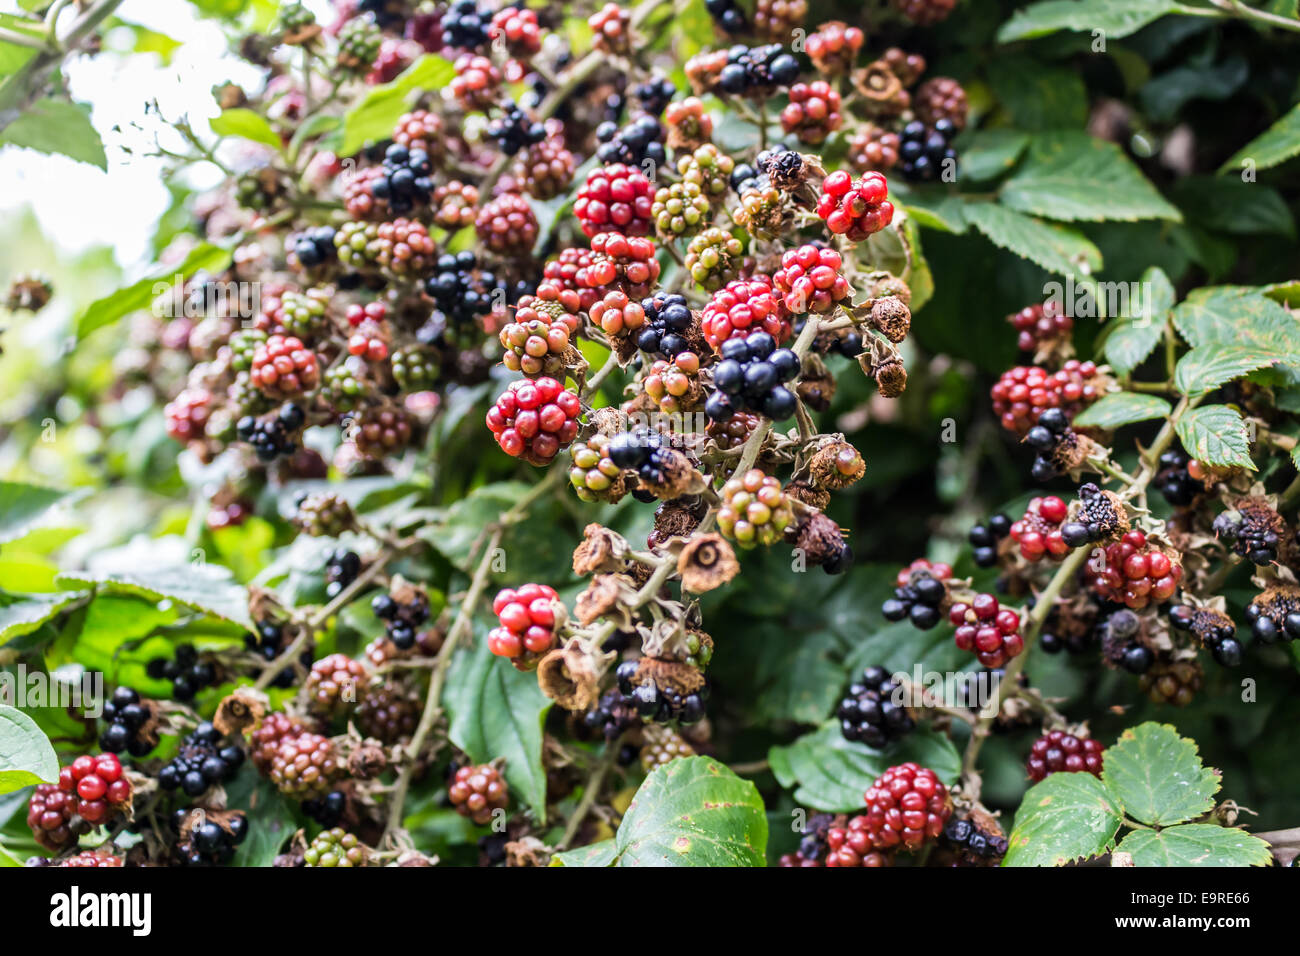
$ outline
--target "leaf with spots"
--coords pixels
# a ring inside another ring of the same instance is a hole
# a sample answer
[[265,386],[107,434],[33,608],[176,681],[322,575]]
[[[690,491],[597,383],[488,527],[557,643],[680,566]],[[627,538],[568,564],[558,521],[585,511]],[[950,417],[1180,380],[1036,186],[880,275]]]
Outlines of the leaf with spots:
[[1181,417],[1176,424],[1176,432],[1189,456],[1210,464],[1244,468],[1254,471],[1256,467],[1249,453],[1250,440],[1246,424],[1238,411],[1226,405],[1210,405],[1192,409]]
[[1060,772],[1050,776],[1030,789],[1025,795],[1015,818],[1003,866],[1058,866],[1099,855],[1111,849],[1122,818],[1122,811],[1103,783],[1091,774]]
[[1195,741],[1179,736],[1173,726],[1148,722],[1124,731],[1117,742],[1105,751],[1103,780],[1111,794],[1120,802],[1128,816],[1141,823],[1163,826],[1184,822],[1211,810],[1220,782],[1218,773],[1202,764]]
[[1131,854],[1135,866],[1143,867],[1189,867],[1268,866],[1272,858],[1269,846],[1266,842],[1240,829],[1222,827],[1214,824],[1187,824],[1160,830],[1135,830],[1127,835],[1116,850]]
[[677,759],[655,769],[640,786],[616,834],[617,866],[764,866],[768,828],[763,802],[754,784],[735,775],[728,767],[706,756]]

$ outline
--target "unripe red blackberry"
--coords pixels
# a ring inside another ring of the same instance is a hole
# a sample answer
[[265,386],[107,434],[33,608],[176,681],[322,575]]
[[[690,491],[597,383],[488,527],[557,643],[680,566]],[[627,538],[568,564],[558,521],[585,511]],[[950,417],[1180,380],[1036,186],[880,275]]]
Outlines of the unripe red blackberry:
[[427,110],[418,109],[401,116],[393,132],[392,138],[395,143],[413,150],[420,149],[432,158],[438,157],[445,150],[444,135],[444,125],[440,116]]
[[865,174],[855,182],[847,172],[841,170],[829,174],[823,182],[821,195],[816,208],[818,216],[824,220],[831,234],[844,235],[849,241],[858,242],[889,225],[893,218],[894,206],[888,199],[888,187],[884,176],[875,172]]
[[1017,344],[1022,352],[1035,353],[1069,340],[1073,325],[1072,319],[1060,311],[1055,302],[1031,305],[1006,318],[1018,333]]
[[825,22],[805,40],[805,50],[817,71],[828,76],[835,76],[848,71],[852,66],[865,41],[865,35],[860,28],[848,25],[841,21]]
[[1027,774],[1033,781],[1041,781],[1054,772],[1086,772],[1100,778],[1102,771],[1102,754],[1104,749],[1098,740],[1082,738],[1061,730],[1054,730],[1038,738],[1032,746],[1026,765]]
[[123,858],[108,852],[103,848],[84,850],[55,864],[60,867],[67,868],[113,868],[125,866]]
[[778,480],[757,469],[751,469],[743,475],[729,479],[721,490],[722,503],[717,516],[718,525],[722,534],[747,550],[758,545],[768,546],[780,540],[785,530],[794,520],[793,509]]
[[873,849],[874,845],[873,838],[875,831],[865,813],[850,818],[843,826],[832,826],[826,833],[827,852],[825,866],[830,867],[884,867],[890,865],[889,857]]
[[539,229],[536,217],[530,204],[521,196],[515,193],[504,193],[483,206],[478,213],[475,225],[479,240],[492,250],[503,255],[522,255],[530,252],[537,238]]
[[587,19],[588,25],[593,34],[593,44],[597,50],[619,54],[628,54],[631,49],[631,13],[617,3],[609,2]]
[[707,342],[717,351],[730,338],[747,335],[752,331],[760,329],[771,335],[778,345],[787,341],[793,332],[781,297],[764,275],[750,279],[734,280],[712,295],[701,316],[701,326]]
[[802,26],[807,16],[808,10],[808,0],[757,0],[753,21],[756,32],[761,36],[772,41],[785,41],[791,37],[795,29]]
[[455,74],[449,85],[454,97],[467,110],[486,110],[496,102],[502,80],[501,73],[488,57],[466,53],[457,58],[454,64]]
[[926,842],[939,836],[952,812],[952,802],[947,788],[932,771],[909,762],[887,769],[864,794],[866,808],[864,829],[872,845],[878,849],[902,848],[914,850]]
[[535,668],[538,660],[555,646],[557,626],[565,617],[565,610],[554,589],[547,585],[526,584],[516,589],[509,588],[499,591],[493,602],[493,611],[498,617],[499,625],[488,633],[488,647],[493,654],[508,658],[520,670]]
[[795,134],[801,143],[813,145],[822,143],[831,133],[840,128],[842,122],[840,94],[825,81],[819,80],[809,84],[797,83],[789,90],[789,102],[780,115],[783,130],[788,134]]
[[742,241],[722,227],[709,227],[691,239],[686,251],[685,266],[693,281],[705,291],[713,292],[738,278],[743,258],[744,247]]
[[77,799],[73,794],[67,793],[54,784],[38,784],[29,799],[27,821],[35,839],[41,845],[56,852],[75,844],[78,834],[73,830],[89,830],[85,825],[73,821]]
[[304,686],[308,712],[326,722],[342,718],[349,714],[364,696],[369,678],[367,670],[361,662],[350,658],[346,654],[334,653],[313,664]]
[[370,687],[356,708],[355,718],[358,729],[366,736],[390,744],[411,736],[416,730],[423,707],[422,699],[418,696],[414,687],[396,680],[389,680]]
[[667,144],[674,149],[687,149],[692,150],[710,141],[713,134],[713,120],[698,97],[688,97],[683,100],[669,103],[664,111],[664,121],[668,128],[668,137]]
[[1046,409],[1059,407],[1069,419],[1102,396],[1095,363],[1072,360],[1066,362],[1060,371],[1053,373],[1035,366],[1018,366],[1004,373],[990,391],[994,411],[999,417],[1004,428],[1024,437]]
[[1020,553],[1027,561],[1035,562],[1046,556],[1054,560],[1061,560],[1072,548],[1062,536],[1062,524],[1068,514],[1068,505],[1058,496],[1044,496],[1031,499],[1023,516],[1011,525],[1010,536],[1019,546]]
[[901,141],[898,134],[875,124],[867,123],[851,138],[849,146],[849,161],[858,172],[887,171],[898,164]]
[[285,795],[300,799],[322,796],[329,791],[333,783],[344,775],[344,767],[330,738],[306,731],[282,737],[270,761],[269,780]]
[[661,411],[670,414],[689,410],[697,405],[702,394],[702,388],[697,380],[700,367],[699,357],[693,352],[683,351],[670,360],[657,360],[647,369],[643,382],[645,394],[657,404]]
[[773,274],[773,285],[782,293],[784,306],[793,316],[808,313],[826,314],[833,311],[837,304],[851,299],[851,287],[841,271],[843,264],[842,256],[835,250],[813,244],[807,244],[783,253],[780,269]]
[[[375,195],[375,184],[386,177],[386,171],[380,166],[373,166],[358,170],[349,170],[343,174],[344,181],[342,191],[344,206],[350,217],[354,220],[381,219],[388,213],[388,203]],[[337,254],[338,241],[336,233],[335,242]]]
[[431,195],[430,204],[434,223],[439,226],[452,232],[473,224],[477,218],[479,194],[477,187],[463,183],[459,180],[454,180],[436,187]]
[[369,865],[369,850],[354,834],[337,827],[319,833],[304,852],[303,865],[307,867],[363,867]]
[[97,756],[83,755],[61,769],[57,783],[58,788],[72,799],[71,809],[79,818],[92,826],[103,825],[127,808],[132,800],[132,786],[123,774],[123,769],[117,756],[113,754],[101,754]]
[[307,729],[301,720],[281,712],[274,712],[264,716],[249,734],[249,756],[258,770],[264,774],[269,773],[275,754],[283,740],[303,732]]
[[563,132],[563,124],[556,120],[548,120],[547,127],[551,131],[544,140],[529,147],[516,161],[514,169],[515,177],[522,182],[528,194],[539,200],[549,200],[565,192],[572,182],[577,163],[573,153],[566,147]]
[[949,621],[955,626],[954,641],[958,648],[974,653],[982,665],[990,669],[1001,667],[1024,650],[1024,642],[1019,632],[1021,623],[1019,614],[1014,610],[1002,607],[992,594],[980,593],[968,601],[954,602],[949,610]]
[[563,447],[567,447],[577,435],[581,404],[577,395],[567,390],[555,379],[544,377],[535,381],[523,380],[512,383],[487,413],[487,424],[504,452],[539,466],[549,464]]
[[969,105],[966,92],[959,82],[953,78],[940,76],[931,78],[917,88],[913,95],[914,110],[922,122],[927,126],[933,128],[942,120],[948,120],[957,131],[964,129],[968,118]]
[[251,382],[264,394],[272,398],[291,398],[316,388],[319,383],[319,367],[317,357],[298,338],[273,335],[255,350],[250,375]]
[[496,12],[493,16],[488,32],[489,39],[502,45],[512,58],[526,59],[540,51],[542,42],[541,29],[536,12],[523,6],[506,6]]
[[1088,561],[1094,593],[1099,597],[1138,610],[1153,603],[1159,604],[1172,597],[1183,577],[1183,569],[1177,554],[1150,544],[1143,532],[1135,529],[1129,531],[1118,541],[1111,544]]
[[518,371],[529,377],[562,375],[565,367],[572,337],[576,335],[581,321],[579,316],[560,307],[553,314],[544,301],[534,296],[523,296],[518,305],[514,320],[503,326],[499,334],[499,341],[506,350],[503,357],[503,364],[512,371]]
[[956,5],[956,0],[893,0],[895,8],[907,19],[913,23],[922,26],[931,26],[945,20],[952,12]]
[[620,163],[594,168],[588,175],[585,184],[578,192],[573,211],[586,235],[591,237],[603,232],[617,231],[629,236],[647,236],[653,227],[652,209],[654,189],[646,176],[637,170]]
[[385,404],[366,407],[348,423],[346,433],[362,456],[376,460],[398,454],[410,445],[413,433],[410,417],[403,407]]
[[645,324],[645,313],[640,303],[632,299],[624,292],[616,290],[608,293],[591,307],[590,314],[592,320],[609,336],[614,339],[624,339],[637,333]]
[[590,264],[579,276],[579,281],[602,292],[617,290],[626,294],[629,298],[638,300],[649,295],[660,274],[660,266],[655,256],[656,249],[653,241],[647,238],[626,236],[617,232],[603,232],[591,237],[592,258]]
[[450,801],[457,812],[482,826],[491,822],[495,811],[507,809],[509,802],[509,796],[505,781],[498,770],[489,764],[462,767],[455,772],[448,791]]
[[543,270],[544,283],[551,284],[560,290],[576,292],[579,297],[580,311],[588,311],[599,297],[597,287],[587,284],[586,271],[597,258],[589,249],[569,248],[560,252],[557,258],[546,263]]
[[168,435],[179,442],[186,442],[202,439],[212,410],[213,396],[207,389],[197,388],[188,388],[181,391],[165,408],[166,427]]

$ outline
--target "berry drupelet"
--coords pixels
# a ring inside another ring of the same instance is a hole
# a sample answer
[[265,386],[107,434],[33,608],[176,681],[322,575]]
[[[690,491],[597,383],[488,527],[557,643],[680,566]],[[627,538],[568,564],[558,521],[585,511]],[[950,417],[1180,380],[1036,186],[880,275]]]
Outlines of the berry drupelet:
[[797,377],[800,370],[800,359],[791,349],[776,348],[776,340],[765,331],[753,331],[742,338],[734,337],[723,342],[720,349],[721,361],[713,368],[713,383],[716,390],[705,403],[705,413],[713,422],[725,422],[739,412],[757,412],[775,421],[783,420],[795,413],[797,398],[785,385]]
[[881,609],[882,615],[889,621],[909,620],[912,625],[922,630],[930,630],[941,620],[940,608],[947,596],[946,581],[952,577],[952,566],[942,563],[932,563],[925,559],[918,559],[898,573],[894,596],[884,602]]
[[937,180],[946,175],[955,176],[956,153],[950,142],[957,130],[951,119],[938,119],[932,128],[919,121],[914,121],[906,124],[901,131],[898,152],[900,161],[899,167],[905,179],[920,182]]
[[246,758],[243,749],[235,745],[222,746],[222,735],[211,723],[201,722],[182,742],[176,756],[161,768],[158,775],[159,786],[168,791],[181,790],[187,797],[198,798],[212,786],[232,780]]
[[120,753],[124,751],[137,758],[145,756],[158,744],[157,734],[146,727],[153,715],[153,708],[147,701],[143,701],[138,692],[129,687],[121,686],[116,688],[109,702],[103,706],[102,718],[106,723],[100,734],[100,748],[109,753]]
[[851,741],[858,741],[877,749],[901,738],[914,729],[915,724],[905,707],[893,700],[899,684],[883,667],[871,666],[864,669],[862,677],[850,686],[846,695],[841,701],[836,712],[844,739]]
[[184,702],[192,700],[198,691],[215,684],[217,677],[215,669],[211,663],[200,658],[193,645],[185,644],[176,646],[173,658],[154,658],[147,663],[147,673],[152,678],[172,681],[172,692],[174,699]]
[[972,557],[977,566],[983,568],[994,567],[998,562],[998,542],[1009,535],[1012,524],[1011,519],[1006,514],[996,513],[986,521],[973,526],[968,534],[968,540],[972,548]]
[[1026,765],[1027,774],[1033,781],[1041,781],[1054,772],[1086,772],[1100,778],[1102,771],[1102,759],[1103,747],[1098,741],[1088,738],[1082,738],[1061,730],[1054,730],[1038,738],[1032,746]]

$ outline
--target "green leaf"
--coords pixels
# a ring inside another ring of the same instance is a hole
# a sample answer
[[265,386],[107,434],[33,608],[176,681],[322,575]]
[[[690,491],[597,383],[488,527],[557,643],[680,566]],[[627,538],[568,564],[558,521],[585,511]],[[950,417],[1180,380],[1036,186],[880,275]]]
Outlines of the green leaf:
[[76,336],[82,338],[132,312],[149,308],[158,297],[168,291],[178,278],[182,281],[199,272],[220,273],[228,266],[232,258],[232,251],[207,243],[199,243],[179,266],[161,269],[153,275],[120,289],[92,303],[79,317],[76,324]]
[[389,138],[397,122],[408,109],[408,97],[416,90],[441,89],[453,78],[455,71],[452,63],[436,55],[424,54],[393,81],[372,88],[362,100],[345,115],[339,143],[334,150],[340,156],[352,156],[368,144]]
[[546,775],[542,763],[542,725],[553,702],[539,690],[535,674],[518,671],[506,659],[492,654],[481,635],[472,650],[459,650],[449,670],[444,698],[450,721],[449,735],[452,742],[477,762],[486,762],[499,757],[505,758],[504,774],[509,785],[533,810],[539,821],[544,822],[546,807]]
[[1220,167],[1219,174],[1235,170],[1239,171],[1245,168],[1266,169],[1280,164],[1300,153],[1300,104],[1298,104],[1263,133],[1244,146]]
[[52,783],[58,778],[59,766],[57,756],[46,735],[31,718],[15,707],[0,704],[0,795],[39,783]]
[[1067,274],[1078,272],[1081,264],[1086,263],[1093,272],[1101,268],[1101,254],[1094,244],[1077,231],[1027,216],[1001,205],[987,202],[974,202],[966,207],[966,217],[974,226],[997,246],[1029,260],[1052,273]]
[[107,162],[102,140],[90,121],[89,107],[47,98],[39,101],[27,108],[0,133],[0,145],[6,144],[33,149],[46,154],[59,154],[107,170]]
[[1075,418],[1073,425],[1112,429],[1137,422],[1166,417],[1172,409],[1169,402],[1157,396],[1124,392],[1119,392],[1106,395]]
[[925,194],[908,194],[905,203],[901,204],[909,217],[921,226],[957,234],[965,232],[967,227],[963,211],[964,204],[962,200],[952,196],[941,196]]
[[245,108],[235,108],[226,110],[210,121],[211,130],[220,137],[232,136],[265,145],[278,152],[283,152],[283,141],[265,118],[255,111]]
[[1062,30],[1091,33],[1099,30],[1108,39],[1117,39],[1131,34],[1157,19],[1180,10],[1183,5],[1172,0],[1066,0],[1047,0],[1018,11],[998,31],[997,40],[1002,43],[1045,36]]
[[1088,94],[1079,71],[1028,56],[1007,56],[998,58],[997,69],[992,71],[989,80],[995,94],[1011,120],[1011,125],[1019,129],[1034,131],[1060,129],[1078,129],[1084,126],[1088,112]]
[[1245,376],[1251,372],[1274,364],[1278,358],[1276,354],[1249,345],[1233,345],[1211,344],[1193,348],[1180,359],[1175,370],[1175,385],[1180,393],[1193,397],[1205,394],[1226,383]]
[[228,805],[230,809],[244,810],[250,822],[248,838],[238,846],[232,865],[240,867],[271,867],[276,857],[297,828],[293,811],[287,799],[267,780],[260,775],[245,772],[227,785]]
[[190,565],[129,571],[68,572],[59,575],[55,582],[62,587],[95,588],[98,593],[143,598],[154,602],[168,600],[233,623],[251,631],[254,626],[248,611],[248,590],[236,583],[227,569],[217,565],[196,563]]
[[964,181],[983,182],[998,178],[1012,169],[1029,144],[1030,139],[1027,133],[1006,129],[992,129],[971,132],[959,140],[959,178]]
[[844,739],[837,719],[831,719],[815,731],[800,738],[788,746],[773,747],[769,752],[769,763],[780,784],[787,789],[797,786],[793,797],[799,804],[821,811],[844,812],[861,808],[864,791],[890,766],[909,761],[929,767],[946,783],[954,783],[960,771],[960,756],[951,742],[944,736],[929,730],[917,731],[892,748],[881,751]]
[[1179,736],[1173,726],[1147,722],[1123,732],[1115,744],[1104,750],[1103,782],[1128,816],[1139,822],[1155,826],[1167,826],[1189,820],[1211,810],[1220,784],[1218,773],[1202,764],[1195,741]]
[[580,867],[607,867],[613,864],[619,854],[614,838],[610,838],[590,845],[559,853],[553,857],[550,865],[555,866]]
[[654,769],[639,787],[618,829],[615,839],[618,866],[714,866],[764,866],[768,831],[763,802],[754,784],[735,775],[729,768],[711,758],[698,756],[677,759]]
[[0,481],[0,544],[18,539],[43,520],[52,508],[71,497],[71,492],[18,482]]
[[1181,220],[1179,210],[1164,199],[1116,144],[1096,139],[1081,132],[1064,131],[1037,135],[1031,142],[1028,155],[1018,171],[1001,188],[1001,203],[1022,212],[1062,220],[1102,221],[1107,220],[1133,221],[1150,218]]
[[1284,199],[1277,190],[1256,182],[1247,182],[1234,178],[1207,176],[1194,176],[1177,180],[1169,189],[1170,198],[1184,211],[1189,222],[1211,231],[1237,235],[1269,235],[1294,238],[1296,231],[1295,221]]
[[1254,471],[1256,467],[1249,455],[1249,437],[1245,422],[1237,411],[1225,405],[1210,405],[1193,409],[1184,414],[1175,425],[1178,437],[1189,455],[1208,464],[1241,467]]
[[1170,311],[1174,304],[1174,290],[1166,274],[1157,267],[1151,267],[1142,274],[1141,287],[1145,291],[1142,311],[1139,315],[1115,317],[1104,344],[1104,355],[1120,376],[1128,376],[1149,356],[1159,343],[1168,324]]
[[1238,287],[1219,286],[1196,289],[1172,311],[1175,326],[1184,339],[1193,346],[1212,344],[1233,344],[1250,345],[1277,353],[1282,361],[1300,364],[1300,326],[1287,310],[1277,303],[1253,290]]
[[81,598],[85,592],[70,591],[26,596],[0,607],[0,645],[35,631],[42,625],[55,617],[64,609]]
[[1013,828],[1008,840],[1009,848],[1003,862],[1003,866],[1058,866],[1099,855],[1110,849],[1122,820],[1122,812],[1101,781],[1087,773],[1056,773],[1029,789],[1017,811]]
[[1250,64],[1243,56],[1231,56],[1218,63],[1180,66],[1162,73],[1146,83],[1139,91],[1139,100],[1144,114],[1152,120],[1161,123],[1173,123],[1188,104],[1205,100],[1219,102],[1229,98],[1246,84],[1250,75]]
[[1273,857],[1266,842],[1240,829],[1222,827],[1214,824],[1187,824],[1162,830],[1134,830],[1125,837],[1116,849],[1130,854],[1135,865],[1141,867],[1190,867],[1269,866]]

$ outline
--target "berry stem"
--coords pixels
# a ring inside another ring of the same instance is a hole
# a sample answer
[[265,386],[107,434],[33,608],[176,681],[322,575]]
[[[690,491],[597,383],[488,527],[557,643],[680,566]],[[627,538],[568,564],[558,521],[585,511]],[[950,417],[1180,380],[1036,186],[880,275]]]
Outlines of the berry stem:
[[557,852],[567,849],[578,834],[581,825],[596,802],[605,778],[617,759],[619,753],[621,738],[621,737],[606,742],[604,752],[592,771],[585,785],[582,797],[570,818],[563,834],[555,848]]
[[[1287,17],[1250,7],[1236,0],[1210,0],[1213,6],[1234,17],[1251,20],[1290,31],[1300,32],[1300,20]],[[1211,17],[1222,16],[1215,11],[1184,7],[1179,10],[1180,14]]]
[[[64,36],[44,45],[44,51],[37,54],[0,84],[0,132],[21,115],[20,106],[35,93],[44,80],[44,75],[61,63],[65,55],[76,51],[81,43],[93,35],[97,28],[117,10],[123,0],[99,0],[77,18]],[[55,23],[50,23],[51,33]]]

